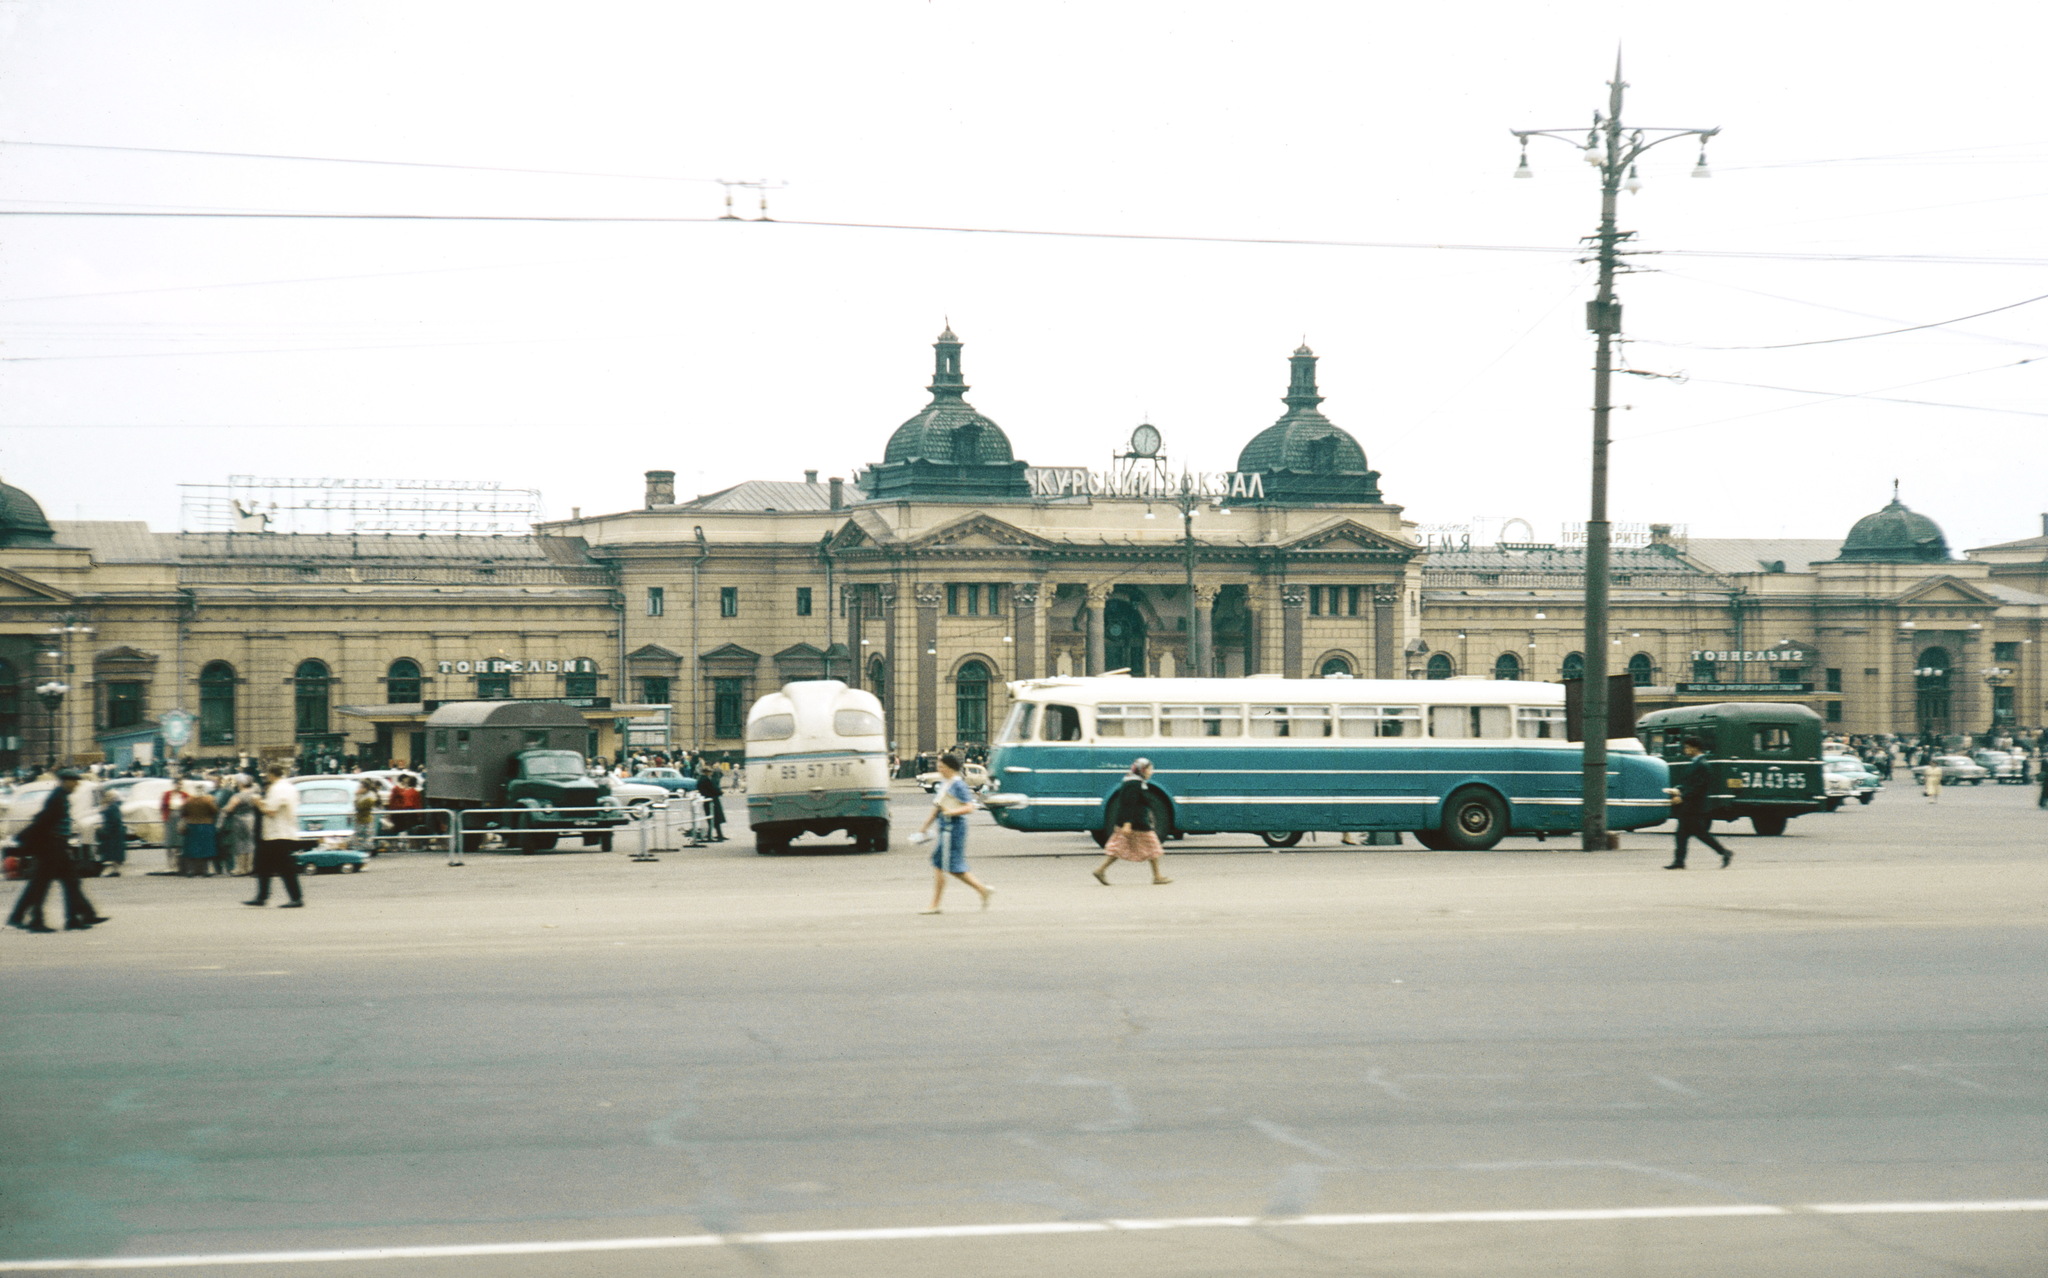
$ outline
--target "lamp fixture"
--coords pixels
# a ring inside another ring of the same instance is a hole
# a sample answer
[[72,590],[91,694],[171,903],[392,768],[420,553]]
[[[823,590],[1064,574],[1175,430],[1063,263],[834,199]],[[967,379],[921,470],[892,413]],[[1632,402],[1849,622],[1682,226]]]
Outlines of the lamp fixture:
[[1525,141],[1518,163],[1512,175],[1515,179],[1528,179],[1533,177],[1533,172],[1528,164]]
[[1635,166],[1631,165],[1622,188],[1632,194],[1638,193],[1642,188],[1643,184],[1640,179]]

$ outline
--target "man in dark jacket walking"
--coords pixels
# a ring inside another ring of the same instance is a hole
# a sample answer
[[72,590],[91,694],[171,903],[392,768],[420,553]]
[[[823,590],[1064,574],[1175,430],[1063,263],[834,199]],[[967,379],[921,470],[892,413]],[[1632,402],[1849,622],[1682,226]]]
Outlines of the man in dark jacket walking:
[[85,930],[108,919],[97,914],[84,894],[70,848],[72,825],[70,813],[71,797],[80,784],[81,774],[68,768],[57,773],[57,784],[42,807],[17,838],[21,851],[34,859],[31,876],[8,918],[9,925],[31,932],[55,932],[44,922],[43,907],[52,880],[62,885],[66,916],[65,930]]
[[1698,738],[1687,738],[1680,746],[1688,762],[1673,770],[1676,787],[1670,793],[1674,794],[1676,822],[1674,860],[1664,868],[1674,870],[1685,869],[1689,839],[1696,837],[1720,856],[1722,868],[1728,868],[1733,855],[1711,833],[1711,823],[1706,812],[1707,797],[1716,779],[1708,765],[1704,746]]
[[721,783],[719,768],[707,760],[700,764],[697,783],[697,792],[705,801],[705,817],[711,841],[725,841]]

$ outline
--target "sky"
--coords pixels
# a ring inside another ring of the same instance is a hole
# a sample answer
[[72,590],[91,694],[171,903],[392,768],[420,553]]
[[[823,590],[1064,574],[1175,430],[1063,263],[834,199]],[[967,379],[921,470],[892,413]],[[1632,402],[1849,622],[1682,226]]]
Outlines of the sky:
[[[482,480],[540,489],[550,517],[637,507],[645,469],[673,469],[684,498],[748,479],[853,474],[926,402],[934,336],[947,321],[961,335],[970,397],[1032,465],[1103,467],[1140,420],[1158,425],[1173,463],[1218,471],[1281,412],[1289,352],[1304,339],[1318,352],[1325,413],[1363,444],[1388,498],[1425,525],[1522,517],[1543,532],[1585,517],[1592,353],[1583,313],[1595,274],[1576,249],[1598,220],[1597,175],[1569,145],[1537,138],[1522,182],[1511,128],[1586,128],[1623,51],[1629,125],[1722,129],[1707,149],[1712,180],[1691,180],[1699,147],[1682,139],[1648,153],[1620,215],[1642,253],[1620,285],[1631,375],[1616,379],[1614,518],[1677,523],[1696,536],[1836,536],[1899,490],[1960,548],[2037,535],[2048,504],[2047,300],[2048,290],[2048,133],[2038,4],[1962,2],[1931,13],[1767,4],[985,3],[933,0],[769,4],[0,0],[0,476],[36,495],[53,518],[181,520],[178,486],[241,474]],[[720,180],[767,180],[768,222],[744,189],[728,222]],[[199,211],[375,215],[236,219],[154,216]]]

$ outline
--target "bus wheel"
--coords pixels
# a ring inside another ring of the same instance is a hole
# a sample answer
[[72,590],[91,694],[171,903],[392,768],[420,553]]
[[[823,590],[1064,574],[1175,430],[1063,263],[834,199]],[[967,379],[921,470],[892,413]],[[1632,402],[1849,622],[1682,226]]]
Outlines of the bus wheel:
[[1485,850],[1496,846],[1507,831],[1507,812],[1500,798],[1489,790],[1471,788],[1454,793],[1445,803],[1441,834],[1449,850]]
[[1440,830],[1430,829],[1412,831],[1418,843],[1428,849],[1437,851],[1448,850],[1451,846]]
[[1780,813],[1771,815],[1753,815],[1750,819],[1755,834],[1762,836],[1778,836],[1783,834],[1786,828],[1788,818]]
[[1258,835],[1269,848],[1288,848],[1299,844],[1304,836],[1302,831],[1263,831]]

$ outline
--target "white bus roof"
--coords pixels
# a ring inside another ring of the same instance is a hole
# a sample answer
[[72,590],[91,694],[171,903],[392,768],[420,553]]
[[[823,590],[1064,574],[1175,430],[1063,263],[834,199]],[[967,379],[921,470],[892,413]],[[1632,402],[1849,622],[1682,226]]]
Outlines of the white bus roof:
[[1109,676],[1105,677],[1055,677],[1011,682],[1007,685],[1014,698],[1033,701],[1065,701],[1088,705],[1125,702],[1152,703],[1425,705],[1429,704],[1563,706],[1566,688],[1558,683],[1477,679],[1427,680],[1297,679],[1257,676],[1242,678],[1140,678]]

